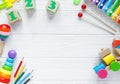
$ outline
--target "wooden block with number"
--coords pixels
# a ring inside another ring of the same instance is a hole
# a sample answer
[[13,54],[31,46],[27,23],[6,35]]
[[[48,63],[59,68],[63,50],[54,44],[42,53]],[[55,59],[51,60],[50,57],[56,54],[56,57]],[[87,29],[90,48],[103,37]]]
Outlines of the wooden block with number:
[[11,11],[7,13],[6,14],[8,19],[11,24],[13,24],[17,22],[22,20],[21,17],[20,13],[16,10],[12,10],[14,11]]
[[25,6],[26,11],[27,10],[31,10],[35,9],[35,0],[24,0]]
[[100,55],[102,58],[110,54],[111,52],[112,51],[108,48],[106,49],[104,49],[100,54]]
[[56,13],[58,9],[60,4],[59,3],[58,1],[53,0],[49,0],[47,6],[47,10],[52,13]]

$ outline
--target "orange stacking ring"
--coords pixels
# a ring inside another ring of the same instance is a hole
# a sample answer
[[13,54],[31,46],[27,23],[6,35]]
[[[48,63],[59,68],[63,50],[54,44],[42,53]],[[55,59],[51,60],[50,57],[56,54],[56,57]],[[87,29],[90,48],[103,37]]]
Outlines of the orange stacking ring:
[[0,72],[0,78],[4,78],[9,79],[11,78],[11,75],[7,75],[3,73]]

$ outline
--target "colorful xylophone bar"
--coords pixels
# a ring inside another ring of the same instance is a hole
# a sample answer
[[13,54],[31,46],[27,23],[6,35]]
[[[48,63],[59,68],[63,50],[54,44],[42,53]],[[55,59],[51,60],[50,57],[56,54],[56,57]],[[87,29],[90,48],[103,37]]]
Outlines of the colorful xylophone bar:
[[120,0],[93,0],[93,2],[100,10],[101,8],[103,12],[107,14],[107,16],[109,16],[110,17],[118,23],[120,24],[120,17],[119,19],[120,15]]

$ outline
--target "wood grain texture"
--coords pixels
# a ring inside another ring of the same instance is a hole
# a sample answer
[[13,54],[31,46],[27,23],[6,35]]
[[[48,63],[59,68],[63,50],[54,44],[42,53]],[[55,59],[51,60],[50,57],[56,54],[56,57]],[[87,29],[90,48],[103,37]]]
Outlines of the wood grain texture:
[[[77,16],[77,14],[80,10],[80,5],[78,6],[73,5],[72,0],[58,0],[60,3],[60,7],[58,11],[55,15],[53,19],[49,19],[45,7],[48,1],[49,0],[36,0],[36,10],[34,14],[33,15],[29,14],[29,16],[23,7],[23,1],[20,2],[22,3],[16,3],[12,9],[18,9],[21,14],[22,18],[22,23],[14,25],[11,25],[13,29],[12,28],[12,33],[5,43],[3,55],[1,59],[3,62],[7,56],[7,52],[11,49],[15,49],[17,51],[18,55],[18,56],[17,60],[19,60],[23,57],[25,57],[25,61],[27,65],[27,68],[31,70],[34,69],[34,74],[33,72],[34,77],[30,83],[28,84],[119,84],[120,72],[109,72],[109,76],[107,79],[103,80],[99,79],[93,70],[93,67],[98,63],[100,58],[99,54],[101,48],[111,48],[112,45],[111,45],[113,38],[119,37],[119,31],[117,35],[115,36],[111,35],[107,32],[103,30],[91,23],[92,21],[96,24],[102,25],[104,27],[101,23],[93,19],[92,17],[85,13],[86,17],[87,17],[88,21],[84,20],[79,20]],[[8,23],[7,17],[5,15],[6,10],[3,10],[0,15],[0,23]],[[115,27],[117,30],[120,26],[119,26],[113,23],[111,23],[113,27]]]

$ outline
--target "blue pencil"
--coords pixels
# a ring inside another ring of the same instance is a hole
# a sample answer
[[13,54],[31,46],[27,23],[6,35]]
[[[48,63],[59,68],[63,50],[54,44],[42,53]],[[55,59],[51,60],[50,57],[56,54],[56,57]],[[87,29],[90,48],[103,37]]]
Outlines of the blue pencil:
[[27,69],[25,69],[25,71],[21,73],[17,80],[13,83],[16,84],[17,84],[17,82],[22,78],[25,73]]
[[23,83],[26,79],[30,77],[30,76],[33,71],[33,69],[31,72],[26,74],[18,83],[19,84],[23,84]]

